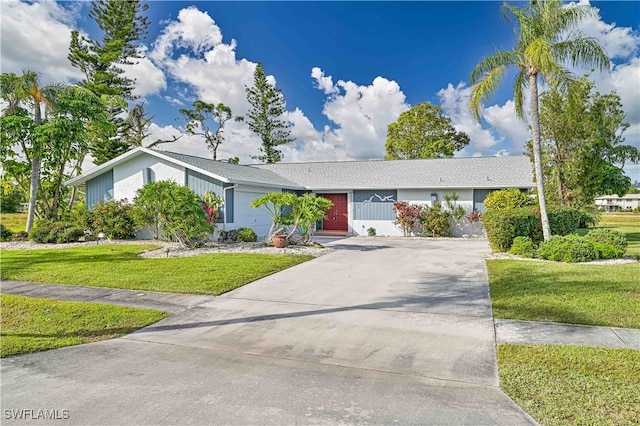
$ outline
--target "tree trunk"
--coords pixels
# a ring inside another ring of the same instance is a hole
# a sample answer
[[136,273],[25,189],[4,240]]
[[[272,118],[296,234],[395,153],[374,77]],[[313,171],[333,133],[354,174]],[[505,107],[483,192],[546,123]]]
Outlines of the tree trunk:
[[557,139],[555,141],[555,146],[556,156],[555,160],[556,170],[556,182],[560,205],[565,205],[565,197],[563,189],[563,177],[561,167],[563,161],[561,157],[560,150]]
[[546,205],[541,156],[540,125],[539,120],[538,95],[537,78],[537,74],[529,73],[530,93],[531,97],[530,104],[531,126],[532,129],[534,165],[540,212],[544,241],[549,241],[551,234]]
[[[37,196],[40,176],[41,162],[40,154],[38,151],[37,143],[33,143],[32,165],[30,185],[29,196],[27,221],[26,228],[26,232],[30,231],[33,225],[35,215]],[[40,103],[36,100],[34,103],[34,125],[41,125],[41,110]]]

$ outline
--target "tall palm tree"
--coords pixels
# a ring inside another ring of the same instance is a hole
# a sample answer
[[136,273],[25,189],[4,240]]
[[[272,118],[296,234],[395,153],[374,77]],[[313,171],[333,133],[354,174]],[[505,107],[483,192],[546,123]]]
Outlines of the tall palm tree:
[[565,66],[584,66],[608,70],[610,62],[602,46],[593,38],[588,37],[575,29],[576,24],[587,17],[595,15],[595,10],[588,5],[564,6],[562,0],[530,0],[528,4],[521,8],[505,3],[502,10],[506,17],[514,16],[517,25],[516,32],[517,41],[514,50],[498,51],[483,59],[476,65],[471,74],[472,89],[469,104],[479,122],[481,100],[487,100],[499,85],[508,67],[515,66],[518,70],[513,87],[516,112],[520,119],[526,120],[524,110],[524,91],[528,86],[530,97],[529,115],[533,142],[534,166],[544,239],[549,240],[551,234],[547,213],[542,170],[538,96],[538,77],[543,79],[553,78],[566,85],[574,76]]

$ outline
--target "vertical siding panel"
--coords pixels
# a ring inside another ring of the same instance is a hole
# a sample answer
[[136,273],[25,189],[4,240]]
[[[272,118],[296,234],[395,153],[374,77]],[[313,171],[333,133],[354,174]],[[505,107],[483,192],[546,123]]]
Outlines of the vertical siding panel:
[[[213,191],[218,197],[223,198],[224,192],[223,193],[224,184],[217,180],[192,170],[186,169],[186,179],[187,187],[194,191],[198,196],[203,196],[206,191]],[[228,215],[227,223],[233,223],[233,189],[227,191],[227,206],[224,206],[221,212],[221,215],[218,222],[223,222],[225,213]]]
[[397,217],[393,211],[393,202],[397,200],[397,190],[355,190],[353,194],[354,220],[393,220]]
[[107,201],[113,198],[114,183],[113,176],[113,170],[110,170],[86,182],[86,204],[89,209],[93,208],[99,201]]

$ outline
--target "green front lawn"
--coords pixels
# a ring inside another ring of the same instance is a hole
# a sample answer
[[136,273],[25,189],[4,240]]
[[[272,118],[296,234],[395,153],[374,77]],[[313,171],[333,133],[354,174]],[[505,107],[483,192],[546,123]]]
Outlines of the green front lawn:
[[154,310],[140,309],[97,303],[56,301],[52,300],[11,295],[0,294],[0,303],[2,312],[1,321],[1,333],[0,356],[3,357],[104,340],[127,334],[167,317],[169,313]]
[[640,350],[568,346],[539,345],[531,346],[505,344],[498,347],[498,359],[500,374],[501,387],[519,405],[543,425],[626,425],[637,424],[640,416]]
[[640,263],[634,263],[615,265],[592,265],[512,260],[487,260],[490,289],[493,310],[495,318],[504,318],[537,321],[549,321],[565,323],[633,328],[640,328]]
[[258,279],[309,260],[314,257],[298,255],[277,255],[234,253],[222,253],[188,257],[147,259],[138,257],[139,253],[156,247],[148,245],[97,245],[54,250],[3,250],[0,265],[2,279],[115,288],[179,293],[219,295]]
[[25,231],[27,219],[27,213],[0,213],[0,223],[1,223],[10,230],[15,233],[21,231]]

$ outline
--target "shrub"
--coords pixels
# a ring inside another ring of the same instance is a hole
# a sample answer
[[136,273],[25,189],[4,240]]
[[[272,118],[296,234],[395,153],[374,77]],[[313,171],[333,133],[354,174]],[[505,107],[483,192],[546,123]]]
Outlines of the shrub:
[[596,226],[600,220],[601,214],[600,210],[595,206],[588,207],[584,207],[579,210],[580,216],[580,221],[578,227],[581,228],[586,228],[592,226]]
[[237,236],[240,241],[245,242],[256,242],[257,240],[257,236],[254,230],[250,228],[239,228],[238,231]]
[[81,202],[74,205],[71,209],[69,215],[69,219],[70,223],[85,230],[91,230],[93,225],[93,215],[91,211],[87,208],[85,203]]
[[576,209],[571,207],[561,206],[557,206],[549,210],[548,215],[549,222],[552,235],[566,235],[575,233],[580,223],[581,213]]
[[233,229],[229,231],[220,231],[219,233],[218,242],[223,243],[234,243],[238,241],[238,230]]
[[38,243],[52,243],[57,240],[57,236],[55,233],[54,222],[42,219],[37,220],[29,232],[28,236],[31,241]]
[[530,258],[536,257],[536,250],[537,248],[533,241],[530,237],[518,236],[513,239],[512,245],[509,251],[512,254],[519,256]]
[[377,235],[377,231],[376,230],[374,227],[369,227],[367,230],[367,232],[368,236],[372,237]]
[[490,193],[484,201],[486,211],[504,209],[517,209],[533,205],[534,201],[528,194],[524,193],[516,188],[509,189],[504,189]]
[[598,259],[598,254],[593,244],[586,238],[575,235],[567,235],[565,236],[552,236],[550,240],[541,244],[538,252],[538,256],[544,259],[571,263],[580,262],[586,262]]
[[102,232],[106,238],[113,239],[128,239],[134,237],[135,229],[134,221],[132,215],[132,206],[124,200],[112,200],[107,202],[99,202],[92,210],[92,231],[97,234]]
[[66,243],[79,241],[85,234],[84,229],[76,226],[70,226],[58,232],[56,240],[57,243]]
[[27,241],[29,237],[29,234],[25,231],[21,231],[14,234],[12,240],[18,242]]
[[156,237],[158,237],[160,227],[165,236],[186,246],[191,247],[201,244],[208,234],[214,232],[215,226],[208,223],[208,216],[199,197],[189,188],[171,181],[150,182],[138,191],[134,201],[133,217],[139,226],[149,226]]
[[24,200],[24,193],[17,185],[13,185],[9,183],[2,179],[2,183],[0,205],[0,211],[3,213],[17,213],[20,205]]
[[425,235],[430,236],[450,236],[450,218],[451,216],[449,212],[444,210],[441,203],[436,200],[431,207],[426,206],[422,209],[421,216],[421,223],[423,227]]
[[13,237],[13,232],[9,229],[3,224],[0,223],[0,241],[10,241]]
[[395,224],[399,225],[403,232],[403,236],[409,236],[416,231],[420,223],[420,219],[422,208],[422,206],[418,204],[412,204],[406,201],[397,201],[393,203],[393,210],[396,214]]
[[600,254],[600,258],[604,259],[617,258],[621,257],[627,249],[628,243],[624,235],[619,232],[612,229],[600,228],[596,229],[590,230],[585,237],[587,239],[592,242]]
[[507,251],[511,248],[514,238],[519,236],[528,237],[535,243],[539,242],[542,238],[540,219],[531,209],[525,208],[517,208],[519,209],[493,210],[489,210],[484,214],[483,219],[489,242],[494,251]]

